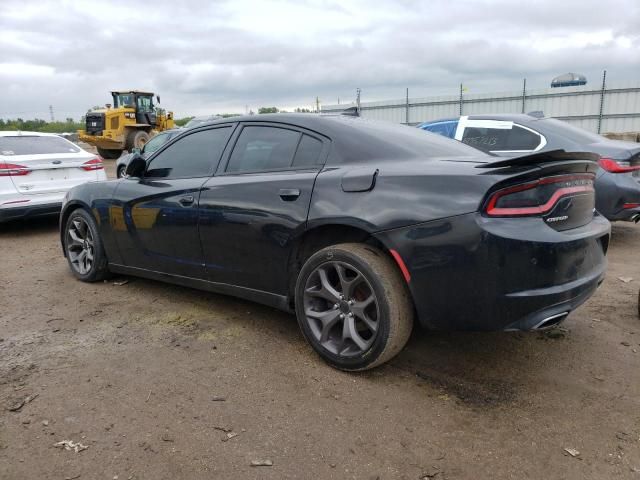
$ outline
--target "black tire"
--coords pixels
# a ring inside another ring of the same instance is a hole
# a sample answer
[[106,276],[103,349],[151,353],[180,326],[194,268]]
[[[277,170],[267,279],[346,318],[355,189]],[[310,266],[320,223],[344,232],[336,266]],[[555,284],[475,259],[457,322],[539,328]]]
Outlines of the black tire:
[[134,147],[140,149],[149,141],[150,137],[149,133],[143,130],[131,130],[127,136],[126,144],[126,148],[130,153]]
[[126,166],[127,165],[121,165],[117,167],[117,169],[116,174],[117,178],[123,178],[125,174]]
[[[354,243],[346,243],[325,248],[312,255],[304,264],[297,279],[295,293],[295,303],[298,322],[304,336],[316,352],[330,365],[341,370],[356,371],[371,369],[386,362],[399,353],[408,341],[413,326],[414,308],[406,282],[392,259],[382,251],[369,245]],[[337,293],[339,301],[331,305]],[[331,288],[325,288],[324,278]],[[338,313],[337,320],[334,312]]]
[[69,216],[65,224],[64,239],[64,249],[70,269],[77,279],[87,282],[93,282],[100,281],[108,277],[107,259],[95,220],[92,215],[83,209],[76,209]]
[[110,160],[118,159],[121,155],[123,151],[124,150],[105,149],[98,147],[97,148],[98,154],[105,159],[112,159]]

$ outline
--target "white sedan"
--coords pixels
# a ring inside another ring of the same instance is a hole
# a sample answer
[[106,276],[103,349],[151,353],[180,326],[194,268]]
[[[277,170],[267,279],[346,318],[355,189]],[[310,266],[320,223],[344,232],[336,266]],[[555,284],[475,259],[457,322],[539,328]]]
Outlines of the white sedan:
[[86,182],[107,180],[101,156],[86,151],[58,135],[34,132],[0,131],[0,222],[16,218],[49,214],[59,212],[63,198],[70,188]]

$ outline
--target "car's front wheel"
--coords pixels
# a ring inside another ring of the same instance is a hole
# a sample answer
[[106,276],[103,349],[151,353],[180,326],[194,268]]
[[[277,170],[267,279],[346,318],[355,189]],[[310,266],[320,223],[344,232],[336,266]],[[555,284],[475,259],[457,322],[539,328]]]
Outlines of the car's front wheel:
[[118,166],[116,174],[117,176],[117,178],[124,178],[125,175],[126,165],[122,165]]
[[88,212],[82,209],[77,209],[70,214],[65,224],[64,241],[64,246],[67,259],[72,272],[78,279],[88,282],[93,282],[102,280],[108,276],[107,259],[95,220]]
[[408,288],[401,274],[391,258],[379,249],[363,244],[346,243],[325,248],[312,255],[305,263],[297,279],[295,296],[296,310],[299,325],[306,339],[320,356],[331,365],[342,370],[353,371],[370,369],[389,360],[401,351],[408,340],[412,329],[414,312]]

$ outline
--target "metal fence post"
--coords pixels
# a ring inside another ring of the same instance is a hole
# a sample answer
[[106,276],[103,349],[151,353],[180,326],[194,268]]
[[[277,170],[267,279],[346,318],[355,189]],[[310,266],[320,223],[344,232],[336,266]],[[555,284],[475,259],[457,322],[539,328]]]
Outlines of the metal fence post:
[[405,113],[405,121],[406,125],[409,125],[409,90],[407,86],[406,90],[406,94]]
[[524,78],[523,81],[522,103],[522,112],[524,115],[526,108],[525,110],[526,94],[526,78]]
[[600,98],[600,103],[598,120],[597,133],[600,134],[601,132],[601,128],[603,113],[604,99],[605,95],[606,83],[606,70],[603,71],[602,84]]
[[459,115],[462,116],[463,112],[463,85],[461,82],[460,87],[459,108]]

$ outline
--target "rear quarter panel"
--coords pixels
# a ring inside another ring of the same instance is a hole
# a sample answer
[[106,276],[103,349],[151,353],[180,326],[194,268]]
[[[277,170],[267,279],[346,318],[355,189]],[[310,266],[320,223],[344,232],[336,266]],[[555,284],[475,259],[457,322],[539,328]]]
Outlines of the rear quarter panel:
[[[327,223],[346,224],[372,232],[405,226],[476,211],[488,189],[496,182],[495,177],[474,169],[475,164],[433,160],[397,161],[383,161],[367,164],[337,166],[325,168],[317,177],[308,219],[310,228]],[[376,176],[372,190],[361,192],[344,192],[342,186],[343,177],[351,175],[356,169],[363,175]]]

